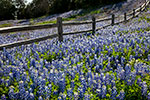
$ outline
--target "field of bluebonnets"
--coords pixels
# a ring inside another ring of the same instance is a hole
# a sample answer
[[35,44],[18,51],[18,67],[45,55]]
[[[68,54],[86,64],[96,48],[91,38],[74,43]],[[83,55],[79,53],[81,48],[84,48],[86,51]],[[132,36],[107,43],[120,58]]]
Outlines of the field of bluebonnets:
[[[0,92],[1,100],[49,100],[107,100],[150,100],[150,16],[150,11],[148,10],[143,14],[127,23],[108,27],[108,28],[97,31],[95,35],[90,34],[92,33],[78,35],[78,37],[70,36],[65,36],[63,42],[58,42],[57,39],[53,39],[27,45],[10,49],[3,49],[3,51],[0,51]],[[50,32],[45,30],[43,31],[35,31],[27,33],[16,33],[4,35],[0,35],[0,44],[11,43],[9,42],[30,38],[35,38],[38,36],[33,34],[35,33],[41,35],[45,35]]]

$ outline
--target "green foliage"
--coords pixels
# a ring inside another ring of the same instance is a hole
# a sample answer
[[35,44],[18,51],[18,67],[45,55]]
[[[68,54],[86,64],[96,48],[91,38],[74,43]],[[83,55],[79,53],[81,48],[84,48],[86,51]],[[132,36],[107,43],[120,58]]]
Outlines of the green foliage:
[[6,24],[2,24],[1,23],[0,28],[3,27],[9,27],[13,25],[10,23],[4,23]]
[[[145,16],[143,16],[139,18],[138,21],[140,22],[144,20],[145,20],[149,23],[150,22],[150,18]],[[150,17],[150,14],[149,15]]]
[[37,25],[41,25],[53,23],[56,23],[56,20],[51,20],[53,21],[47,21],[36,23]]
[[[0,3],[0,20],[10,19],[14,19],[15,15],[16,12],[17,14],[18,19],[22,19],[24,18],[28,19],[29,18],[33,18],[40,17],[40,16],[52,14],[57,13],[62,13],[71,10],[80,9],[82,8],[87,9],[87,8],[91,11],[91,7],[93,11],[89,14],[95,14],[100,13],[100,10],[93,10],[93,8],[94,8],[101,5],[111,4],[123,1],[127,1],[125,0],[112,0],[111,2],[108,0],[65,0],[65,3],[64,0],[34,0],[29,4],[25,5],[25,1],[27,0],[1,0]],[[64,20],[69,20],[76,17],[77,16],[73,16],[68,19],[66,19]],[[83,15],[86,13],[89,13],[89,10],[85,11]],[[38,24],[52,23],[50,22],[45,22],[44,23],[40,23]]]
[[14,13],[16,9],[14,5],[13,4],[12,0],[0,0],[0,20],[13,19],[14,17]]
[[125,98],[128,100],[128,99],[135,100],[141,100],[142,99],[141,88],[140,86],[135,83],[136,84],[134,84],[130,86],[126,85],[125,88],[125,94],[126,92]]

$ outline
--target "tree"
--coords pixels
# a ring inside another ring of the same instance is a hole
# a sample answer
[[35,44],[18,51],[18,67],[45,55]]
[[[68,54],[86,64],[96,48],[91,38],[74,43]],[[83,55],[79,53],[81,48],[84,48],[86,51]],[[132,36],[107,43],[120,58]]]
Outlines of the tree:
[[17,17],[20,19],[21,18],[23,18],[25,6],[27,5],[25,5],[26,1],[27,0],[13,0],[13,4],[16,8]]
[[98,5],[102,5],[115,3],[123,1],[127,1],[125,0],[64,0],[33,0],[30,4],[26,5],[25,4],[26,0],[0,0],[0,20],[10,19],[14,19],[15,13],[16,12],[19,19],[26,18],[32,18],[39,17],[44,15],[58,13],[62,13],[71,10],[85,8],[94,7]]
[[0,0],[0,20],[3,20],[14,19],[14,13],[16,9],[15,6],[14,6],[12,1],[10,0]]
[[[28,11],[30,10],[30,12],[32,12],[32,13],[30,13],[31,15],[30,15],[31,17],[38,17],[49,13],[49,1],[48,0],[34,0],[27,6],[28,8],[26,8]],[[29,9],[30,8],[30,9]]]

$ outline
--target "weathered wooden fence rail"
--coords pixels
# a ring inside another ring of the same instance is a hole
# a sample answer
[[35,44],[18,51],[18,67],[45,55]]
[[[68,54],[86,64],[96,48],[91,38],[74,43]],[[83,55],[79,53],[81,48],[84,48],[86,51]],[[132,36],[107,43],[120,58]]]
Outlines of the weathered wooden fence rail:
[[26,31],[32,30],[43,29],[51,28],[56,27],[57,27],[57,24],[48,24],[44,25],[28,25],[22,26],[12,27],[4,28],[0,29],[0,34],[12,32]]
[[[2,34],[12,32],[27,31],[31,30],[44,29],[57,27],[58,31],[58,34],[55,34],[42,37],[34,39],[23,40],[19,41],[13,43],[5,44],[0,45],[0,50],[3,50],[4,46],[6,48],[11,48],[23,45],[30,44],[32,43],[41,41],[54,38],[58,37],[59,42],[60,41],[63,41],[63,35],[80,34],[78,33],[92,32],[93,35],[96,31],[97,31],[103,28],[105,28],[112,25],[112,26],[120,23],[125,22],[139,15],[146,7],[147,6],[149,5],[150,1],[148,1],[146,0],[144,4],[142,4],[139,8],[135,9],[132,9],[134,10],[128,13],[124,13],[123,17],[122,19],[124,20],[117,22],[115,22],[115,19],[118,18],[120,18],[120,16],[117,16],[117,17],[113,14],[112,14],[111,18],[97,19],[93,16],[92,15],[92,20],[88,21],[72,22],[64,22],[63,24],[62,19],[63,18],[59,17],[57,19],[57,23],[55,24],[38,25],[30,25],[14,27],[11,27],[0,29],[0,34]],[[63,26],[78,25],[82,25],[85,24],[92,24],[92,29],[90,29],[82,31],[71,32],[67,33],[63,33]],[[96,27],[96,23],[100,22],[104,22],[102,21],[111,21],[111,24],[106,25],[101,27]]]

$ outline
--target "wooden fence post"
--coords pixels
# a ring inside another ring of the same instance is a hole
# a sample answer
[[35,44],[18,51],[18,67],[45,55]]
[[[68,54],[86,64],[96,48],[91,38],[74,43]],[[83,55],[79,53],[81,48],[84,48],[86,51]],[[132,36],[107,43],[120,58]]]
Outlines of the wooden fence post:
[[140,14],[142,11],[142,6],[140,6]]
[[127,17],[125,12],[124,14],[124,19],[125,23],[127,21]]
[[147,0],[145,0],[145,10],[147,8],[146,3],[147,5]]
[[94,35],[95,34],[96,26],[96,20],[95,16],[92,16],[92,34]]
[[58,17],[57,20],[58,33],[58,37],[60,42],[63,41],[63,32],[62,21],[62,17]]
[[116,15],[112,14],[112,21],[111,25],[113,26],[115,23],[115,16]]
[[135,16],[135,9],[133,9],[133,19]]

